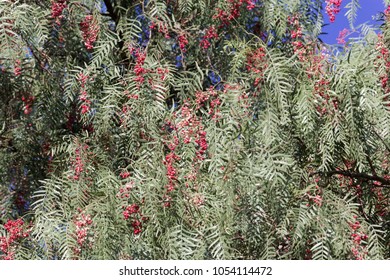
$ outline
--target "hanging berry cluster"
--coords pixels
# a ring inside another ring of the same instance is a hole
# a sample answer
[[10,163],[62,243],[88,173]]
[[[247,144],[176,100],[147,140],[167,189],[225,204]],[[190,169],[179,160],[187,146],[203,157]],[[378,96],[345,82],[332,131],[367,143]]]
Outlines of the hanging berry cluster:
[[180,50],[184,53],[186,52],[186,46],[187,46],[189,42],[188,41],[185,34],[179,34],[177,38],[179,45]]
[[229,6],[223,9],[220,8],[216,8],[216,13],[213,17],[213,19],[219,19],[221,23],[220,28],[224,27],[229,26],[232,21],[240,17],[241,13],[240,10],[243,5],[246,4],[246,9],[249,11],[253,10],[256,6],[256,0],[227,0]]
[[159,20],[157,16],[151,23],[149,26],[150,31],[151,30],[155,30],[156,28],[158,32],[162,34],[163,34],[165,39],[170,39],[169,31],[168,26],[168,25],[166,22],[162,21]]
[[345,45],[346,43],[345,38],[346,40],[346,38],[349,34],[350,33],[348,29],[344,28],[344,29],[340,31],[338,36],[337,39],[336,38],[338,44],[340,44]]
[[210,26],[205,32],[205,34],[202,38],[200,42],[200,46],[204,49],[207,50],[211,45],[211,39],[218,39],[218,34],[214,26]]
[[75,156],[71,161],[72,166],[73,170],[73,174],[74,174],[72,178],[73,180],[78,181],[83,173],[85,171],[85,173],[88,173],[88,171],[89,170],[84,170],[84,167],[83,156],[84,158],[87,153],[87,148],[88,150],[89,146],[85,144],[78,146],[75,150]]
[[24,238],[29,237],[29,230],[25,229],[23,219],[18,219],[16,220],[9,220],[4,224],[4,228],[7,232],[7,236],[0,237],[0,250],[4,255],[0,257],[5,260],[10,260],[14,259],[15,251],[17,244]]
[[145,62],[146,57],[146,53],[138,49],[134,49],[134,54],[136,58],[136,63],[134,67],[134,72],[136,76],[133,80],[137,82],[138,89],[140,86],[145,80],[144,76],[147,72],[147,71],[143,66]]
[[81,102],[81,114],[85,114],[89,112],[90,110],[90,106],[91,102],[88,96],[86,89],[86,84],[89,78],[88,75],[86,75],[82,73],[79,74],[78,80],[80,84],[80,96],[79,98]]
[[21,75],[22,69],[20,66],[21,66],[21,62],[20,59],[16,59],[18,60],[15,60],[14,69],[14,74],[16,77]]
[[[202,118],[197,116],[195,111],[190,107],[189,100],[186,100],[183,105],[180,112],[180,115],[175,115],[179,118],[179,122],[177,123],[176,128],[178,131],[185,144],[188,144],[192,142],[196,144],[196,158],[194,159],[194,163],[198,163],[206,158],[204,156],[208,146],[206,138],[206,133],[202,124]],[[205,101],[204,95],[197,92],[197,106],[195,110],[199,110],[204,104],[203,102]]]
[[259,84],[263,79],[263,75],[267,66],[266,56],[266,52],[264,48],[262,47],[261,47],[250,53],[247,57],[246,68],[248,72],[248,73],[252,73],[255,74],[255,78],[254,85],[255,87],[259,85]]
[[328,16],[329,16],[330,22],[334,22],[336,18],[336,15],[340,12],[340,8],[342,3],[342,0],[326,0],[326,6],[325,10]]
[[130,193],[133,188],[134,190],[135,184],[135,183],[131,181],[131,182],[126,183],[124,187],[122,187],[119,189],[119,193],[116,196],[116,197],[124,200],[127,201],[130,196]]
[[351,238],[353,243],[353,246],[351,250],[353,255],[355,259],[360,260],[364,259],[368,254],[367,248],[366,248],[368,237],[364,232],[358,230],[362,227],[359,221],[357,221],[357,216],[354,216],[355,222],[353,223],[349,223],[350,228],[352,232],[351,234]]
[[[128,205],[131,192],[135,190],[135,182],[126,180],[132,175],[127,170],[123,170],[120,174],[121,179],[128,182],[124,186],[119,189],[119,193],[117,193],[116,197],[122,200],[122,207],[123,211],[122,214],[125,221],[129,220],[130,224],[133,229],[133,234],[136,235],[140,234],[142,231],[142,222],[146,221],[147,217],[143,216],[140,210],[140,206],[135,203]],[[145,203],[143,198],[141,203]]]
[[329,102],[330,97],[328,93],[330,82],[325,78],[323,77],[316,81],[315,80],[314,89],[317,103],[316,108],[318,113],[322,116],[327,113],[327,106],[326,106]]
[[87,50],[91,50],[93,49],[93,45],[97,38],[100,29],[99,25],[96,21],[92,15],[86,15],[84,19],[80,24],[80,27],[85,46]]
[[144,214],[141,213],[139,205],[138,205],[134,203],[124,208],[123,215],[123,216],[125,220],[131,220],[131,227],[132,225],[134,235],[139,235],[142,231],[142,222],[146,220],[147,218],[142,215]]
[[178,178],[177,175],[177,170],[174,166],[176,162],[177,162],[181,159],[180,158],[174,151],[178,143],[178,140],[176,136],[175,143],[173,144],[169,144],[168,146],[171,150],[171,152],[166,155],[164,160],[163,162],[166,167],[167,172],[166,173],[168,180],[168,184],[166,187],[169,192],[173,191],[176,182]]
[[199,91],[195,93],[196,98],[195,103],[196,101],[196,110],[198,110],[206,105],[206,101],[210,101],[209,104],[209,108],[208,113],[210,117],[214,120],[218,120],[220,116],[220,110],[218,109],[219,105],[221,105],[222,102],[217,91],[212,87],[211,87],[206,91]]
[[35,99],[35,97],[31,95],[26,95],[28,96],[22,96],[22,101],[24,105],[23,107],[23,111],[25,115],[29,115],[32,111],[32,106],[33,102]]
[[385,93],[386,94],[390,92],[390,86],[388,82],[388,75],[390,72],[390,52],[386,45],[385,44],[383,34],[378,34],[378,40],[376,45],[376,49],[378,53],[377,58],[376,66],[379,68],[379,67],[384,68],[384,73],[380,76],[380,80],[382,88],[384,89]]
[[290,26],[291,31],[290,32],[290,36],[292,41],[291,43],[293,46],[294,54],[297,54],[298,58],[300,62],[306,62],[308,58],[307,59],[308,54],[310,54],[308,47],[304,44],[303,43],[303,34],[298,15],[295,15],[291,17],[288,17],[288,23]]
[[305,254],[304,258],[305,260],[309,260],[313,259],[313,253],[311,249],[312,247],[312,242],[311,240],[307,240],[305,244],[306,246]]
[[338,111],[339,102],[337,98],[332,98],[329,94],[330,82],[325,75],[324,66],[326,62],[326,54],[318,50],[315,45],[309,42],[303,45],[303,35],[299,20],[299,16],[296,15],[288,18],[288,23],[291,27],[291,31],[290,31],[294,53],[297,54],[298,60],[303,64],[306,69],[307,77],[313,81],[314,87],[315,107],[320,116],[324,116],[326,113]]
[[51,3],[51,15],[54,20],[55,18],[55,22],[59,25],[60,21],[63,17],[63,15],[62,14],[64,9],[67,8],[67,0],[52,0]]
[[126,171],[123,171],[120,173],[120,177],[123,179],[125,179],[129,177],[131,175],[130,172],[125,170]]
[[196,92],[196,98],[195,109],[190,104],[190,100],[185,100],[178,112],[173,113],[173,118],[176,123],[167,120],[165,125],[161,129],[169,133],[164,139],[164,143],[169,152],[165,156],[163,163],[166,168],[166,176],[169,183],[165,186],[164,203],[165,207],[171,207],[171,198],[170,193],[175,190],[179,182],[179,175],[176,167],[181,159],[177,152],[178,146],[182,143],[185,145],[195,145],[195,157],[193,158],[190,170],[182,179],[186,180],[185,186],[188,187],[190,182],[194,182],[198,175],[201,162],[205,160],[208,147],[207,138],[207,134],[202,124],[202,118],[195,113],[205,106],[205,102],[210,100],[210,106],[209,113],[211,117],[216,119],[219,112],[217,107],[221,102],[216,92],[211,87],[207,92]]
[[[133,70],[135,76],[133,80],[137,83],[136,84],[137,88],[140,89],[142,85],[149,85],[152,90],[157,89],[155,88],[162,89],[162,83],[164,83],[169,73],[169,69],[157,67],[156,69],[147,69],[145,66],[146,55],[146,51],[140,48],[136,48],[129,44],[128,49],[131,55],[135,60],[135,64]],[[136,94],[132,94],[127,90],[125,92],[129,99],[137,99],[140,97]]]
[[88,214],[84,214],[82,210],[78,209],[79,213],[80,214],[76,215],[74,223],[76,227],[75,234],[75,238],[77,242],[77,247],[73,248],[73,251],[76,256],[80,256],[82,250],[87,248],[91,248],[93,244],[93,236],[92,236],[90,231],[92,223],[93,222],[90,215]]

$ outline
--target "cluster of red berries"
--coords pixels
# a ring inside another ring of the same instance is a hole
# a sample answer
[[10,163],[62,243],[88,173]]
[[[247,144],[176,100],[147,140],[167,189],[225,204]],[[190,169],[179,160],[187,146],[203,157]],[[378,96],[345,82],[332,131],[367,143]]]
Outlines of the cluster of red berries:
[[[168,184],[165,187],[166,190],[164,196],[164,207],[171,207],[171,196],[168,194],[174,190],[177,183],[178,178],[178,174],[177,170],[175,166],[180,159],[180,157],[174,152],[179,144],[179,138],[174,134],[171,140],[165,139],[165,144],[170,151],[165,157],[163,163],[166,169],[166,175],[168,180]],[[161,129],[164,130],[174,131],[178,128],[175,125],[168,121],[167,121],[165,126]]]
[[329,102],[330,97],[328,93],[329,87],[330,82],[325,78],[321,77],[319,80],[315,81],[314,88],[314,92],[318,103],[316,107],[317,111],[321,116],[327,113],[327,111],[328,111],[326,106]]
[[254,1],[252,0],[227,0],[228,4],[229,4],[227,8],[226,9],[216,8],[216,13],[213,17],[213,19],[218,19],[222,22],[220,27],[228,26],[232,20],[239,18],[241,14],[240,9],[244,4],[246,4],[246,8],[248,11],[253,10],[256,6]]
[[333,110],[337,112],[339,104],[337,98],[331,99],[329,94],[328,94],[330,82],[323,74],[323,67],[326,56],[325,53],[318,54],[318,51],[312,43],[303,44],[302,40],[303,34],[300,26],[299,17],[297,15],[288,18],[288,22],[292,30],[290,31],[291,35],[294,52],[297,56],[300,62],[305,63],[307,75],[309,79],[314,79],[314,93],[316,105],[316,109],[320,116],[325,115],[329,110],[329,106],[333,105]]
[[85,144],[82,146],[80,146],[76,148],[75,153],[75,158],[71,160],[71,161],[73,168],[74,173],[73,178],[73,180],[77,180],[76,181],[80,179],[80,175],[83,173],[84,169],[84,165],[82,157],[86,152],[86,151],[89,147],[89,146]]
[[134,68],[134,71],[137,76],[139,76],[145,73],[146,73],[146,68],[145,70],[142,66],[144,65],[146,57],[146,53],[144,52],[137,51],[136,54],[136,64]]
[[155,21],[152,21],[149,27],[150,30],[153,30],[157,28],[159,33],[162,33],[166,39],[170,39],[169,31],[168,26],[169,25],[165,22],[161,21],[158,20],[158,16],[157,18],[156,16]]
[[92,245],[92,238],[86,238],[89,236],[89,232],[91,228],[92,222],[91,216],[88,213],[87,215],[83,214],[81,209],[78,210],[80,214],[76,217],[75,223],[76,229],[75,234],[76,232],[76,239],[78,245],[80,245],[73,250],[76,255],[80,255],[82,249],[86,247],[86,243],[85,243],[87,240],[90,248]]
[[385,16],[386,16],[386,20],[388,20],[388,16],[390,15],[390,5],[388,5],[384,12]]
[[203,107],[206,101],[209,100],[209,96],[208,92],[204,91],[199,91],[195,93],[196,100],[195,101],[197,105],[196,106],[196,110],[198,110],[202,107]]
[[126,183],[124,187],[122,187],[119,189],[119,193],[115,196],[118,198],[127,200],[130,196],[130,192],[133,188],[134,190],[135,185],[133,181]]
[[197,136],[197,140],[196,138],[195,142],[198,146],[198,148],[196,152],[197,159],[202,161],[203,160],[205,159],[204,155],[208,148],[208,145],[206,137],[207,133],[203,130],[199,130]]
[[92,15],[86,15],[83,21],[80,23],[80,27],[82,34],[85,46],[87,50],[91,50],[93,49],[93,45],[97,38],[100,29],[99,26]]
[[247,7],[246,5],[247,10],[251,11],[252,10],[256,7],[255,1],[251,0],[247,0],[245,1],[247,5]]
[[266,54],[266,52],[264,48],[260,47],[253,52],[248,55],[247,57],[246,68],[249,73],[254,73],[256,77],[255,80],[254,85],[257,86],[263,79],[263,75],[267,67]]
[[[195,112],[190,107],[190,106],[187,100],[181,108],[180,114],[181,118],[177,125],[177,127],[179,134],[184,140],[184,144],[189,144],[194,138],[194,142],[197,146],[196,156],[196,160],[194,163],[204,160],[204,155],[208,147],[206,137],[206,133],[201,122],[201,118],[197,116]],[[206,100],[203,94],[199,94],[199,91],[197,94],[197,105],[196,110],[199,110],[203,104],[202,102]]]
[[179,161],[180,157],[176,154],[172,148],[174,149],[175,147],[170,146],[171,152],[166,155],[164,160],[163,161],[164,166],[165,164],[166,170],[166,174],[168,179],[167,192],[169,192],[173,191],[176,184],[176,182],[178,178],[177,170],[175,167],[175,163]]
[[[122,209],[124,209],[122,213],[124,220],[128,220],[131,219],[131,226],[133,227],[133,231],[134,235],[137,235],[141,233],[142,229],[142,221],[146,221],[147,219],[148,218],[144,217],[140,210],[140,206],[139,205],[135,203],[127,206],[122,206]],[[124,203],[126,203],[127,205],[130,196],[130,192],[135,188],[135,183],[132,181],[125,183],[125,186],[120,188],[119,193],[115,196],[118,198],[122,199]],[[120,175],[122,179],[127,179],[130,175],[130,173],[126,171],[122,171]],[[142,204],[143,202],[145,200],[142,200]]]
[[79,177],[83,170],[84,165],[83,164],[80,153],[80,149],[78,147],[76,150],[76,156],[74,164],[74,173],[75,173],[73,177],[74,180],[79,180]]
[[390,71],[390,52],[385,43],[384,40],[383,34],[378,34],[378,40],[376,45],[376,49],[379,53],[377,56],[378,61],[377,65],[379,63],[383,65],[385,69],[385,73],[380,77],[382,87],[385,91],[385,93],[389,93],[390,91],[390,87],[388,83],[388,74]]
[[185,35],[186,34],[182,34],[177,37],[179,43],[179,47],[183,53],[186,52],[186,47],[188,44],[189,43]]
[[305,250],[305,254],[304,259],[307,260],[312,260],[313,258],[313,253],[311,249],[312,245],[312,241],[311,240],[307,240],[306,242],[306,246],[309,247]]
[[206,101],[210,100],[209,110],[208,113],[211,117],[212,119],[217,120],[218,120],[220,112],[219,108],[218,110],[219,104],[220,106],[222,102],[221,100],[218,96],[218,92],[216,91],[211,87],[206,91],[200,91],[196,92],[196,99],[195,101],[197,105],[195,110],[199,110],[199,109],[204,106]]
[[306,60],[306,50],[307,50],[305,46],[302,41],[298,40],[297,41],[293,41],[292,43],[294,51],[294,53],[298,55],[298,59],[302,62]]
[[169,69],[167,68],[163,69],[165,68],[157,68],[157,74],[160,75],[159,77],[161,81],[165,81],[167,77],[167,76],[169,73]]
[[218,39],[218,34],[214,26],[210,26],[205,32],[205,34],[202,38],[200,42],[200,46],[204,49],[206,50],[207,49],[211,46],[210,40],[213,39]]
[[21,74],[22,68],[20,67],[21,63],[21,62],[18,58],[15,62],[14,67],[14,75],[16,76],[20,76]]
[[325,10],[328,16],[329,16],[330,22],[334,22],[336,17],[335,16],[340,12],[340,8],[342,3],[342,0],[326,0],[326,6]]
[[338,44],[342,44],[345,45],[346,43],[345,39],[349,34],[349,30],[345,28],[344,29],[340,31],[338,36],[337,39],[336,38]]
[[63,16],[62,15],[63,10],[66,8],[67,8],[67,0],[52,0],[51,3],[51,14],[52,18],[56,19],[56,23],[59,23]]
[[209,111],[208,114],[210,115],[213,120],[218,120],[220,117],[220,110],[218,109],[222,102],[220,98],[218,97],[218,93],[214,90],[211,88],[207,91],[211,94],[209,95],[215,98],[210,101]]
[[287,20],[288,20],[289,25],[293,28],[290,32],[290,35],[292,39],[298,39],[302,38],[303,35],[301,27],[299,21],[299,17],[296,15],[292,16],[288,16]]
[[145,62],[146,56],[146,52],[141,51],[138,49],[131,48],[130,51],[130,52],[135,54],[136,59],[136,63],[134,67],[134,72],[136,76],[133,80],[137,82],[138,89],[142,83],[145,81],[144,75],[148,72],[143,66]]
[[353,241],[353,246],[351,250],[353,255],[357,260],[361,260],[365,258],[365,257],[368,253],[365,244],[362,244],[362,241],[366,242],[368,240],[368,236],[362,232],[358,231],[361,227],[360,223],[361,222],[357,221],[357,216],[354,216],[355,222],[353,223],[349,223],[349,225],[352,231],[351,235],[352,243]]
[[89,77],[86,75],[82,73],[79,74],[78,80],[80,83],[81,93],[79,98],[82,102],[81,107],[81,113],[84,114],[88,113],[90,111],[90,107],[91,101],[89,100],[87,92],[85,88],[86,88],[86,84],[88,80]]
[[141,233],[142,229],[142,221],[146,221],[147,219],[148,218],[144,217],[140,211],[140,209],[139,205],[135,204],[130,204],[132,205],[127,206],[123,212],[123,216],[125,220],[129,220],[127,219],[132,218],[131,225],[133,227],[133,231],[134,235],[137,235]]
[[122,171],[120,174],[120,176],[122,179],[126,179],[127,178],[131,175],[130,172],[126,171]]
[[24,96],[21,98],[23,103],[24,103],[24,105],[23,110],[24,114],[28,115],[29,114],[32,112],[32,106],[33,102],[35,99],[35,97],[30,95],[26,97]]
[[[176,153],[176,150],[181,140],[184,144],[188,144],[192,143],[196,145],[196,155],[192,164],[192,168],[190,174],[184,176],[184,179],[194,181],[197,177],[199,163],[205,159],[205,154],[208,148],[207,138],[207,134],[201,123],[201,119],[191,107],[188,100],[185,100],[179,111],[173,114],[174,118],[178,120],[176,124],[174,124],[167,120],[165,125],[161,130],[178,131],[175,134],[171,133],[172,137],[170,141],[166,140],[165,142],[170,151],[165,157],[163,161],[167,171],[166,174],[169,183],[165,186],[166,190],[164,197],[164,207],[171,207],[171,198],[169,194],[171,192],[175,189],[178,179],[178,172],[176,165],[180,158]],[[197,96],[197,103],[196,110],[200,109],[208,98],[204,93],[200,94],[198,91]],[[188,186],[188,182],[184,185]]]
[[291,38],[294,39],[301,38],[303,35],[301,27],[298,27],[296,30],[292,30],[291,33]]
[[[129,90],[125,90],[124,92],[126,96],[130,99],[138,100],[139,99],[139,95],[137,94],[131,94]],[[127,110],[130,108],[125,109]]]
[[[145,66],[146,55],[146,51],[139,49],[141,48],[136,48],[129,44],[128,49],[130,53],[135,59],[135,64],[133,70],[136,77],[133,79],[137,84],[137,88],[139,89],[146,79],[146,74],[158,75],[159,81],[157,82],[164,82],[169,74],[169,68],[162,68],[158,67],[157,69],[146,69]],[[156,84],[157,76],[148,77],[147,81],[149,85],[152,90],[157,88],[161,89],[161,84]],[[140,97],[135,94],[131,94],[127,89],[125,92],[128,97],[132,99],[137,99]]]
[[137,214],[139,211],[139,206],[137,204],[134,204],[127,206],[123,212],[123,215],[125,220],[129,219],[130,216],[134,214]]
[[296,16],[288,17],[288,22],[291,27],[290,35],[292,40],[291,44],[292,44],[295,55],[296,53],[300,62],[305,62],[307,59],[308,54],[310,54],[308,46],[305,46],[302,41],[303,34],[301,26],[299,20],[299,16],[295,15]]
[[5,260],[12,260],[14,257],[16,243],[22,239],[28,237],[29,235],[29,230],[25,230],[24,226],[24,223],[22,219],[18,219],[16,220],[8,220],[5,225],[4,223],[4,228],[7,232],[7,236],[4,236],[0,237],[0,251],[2,251],[5,255],[1,257]]

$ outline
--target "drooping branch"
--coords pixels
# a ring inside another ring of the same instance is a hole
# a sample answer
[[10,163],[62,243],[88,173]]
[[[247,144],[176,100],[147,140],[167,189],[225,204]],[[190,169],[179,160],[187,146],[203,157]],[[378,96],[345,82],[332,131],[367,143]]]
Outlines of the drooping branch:
[[334,171],[322,172],[314,172],[309,175],[312,176],[317,174],[324,175],[329,177],[335,175],[340,175],[356,179],[363,179],[371,181],[376,181],[381,183],[382,184],[377,186],[380,187],[390,187],[390,180],[388,180],[382,177],[376,175],[372,175],[364,173],[354,172],[347,170],[332,170]]

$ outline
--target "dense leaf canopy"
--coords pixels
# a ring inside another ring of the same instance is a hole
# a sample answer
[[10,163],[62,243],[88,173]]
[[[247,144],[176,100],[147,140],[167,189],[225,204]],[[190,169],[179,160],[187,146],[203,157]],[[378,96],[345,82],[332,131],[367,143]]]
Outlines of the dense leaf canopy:
[[347,15],[352,27],[359,1],[326,0],[147,0],[98,1],[86,0],[16,1],[0,0],[0,258],[8,259],[390,259],[390,124],[390,82],[390,9],[383,11],[380,31],[367,25],[361,26],[361,36],[346,41],[341,33],[340,46],[327,46],[318,39],[323,25],[323,9],[332,22],[339,15],[341,5],[348,5]]

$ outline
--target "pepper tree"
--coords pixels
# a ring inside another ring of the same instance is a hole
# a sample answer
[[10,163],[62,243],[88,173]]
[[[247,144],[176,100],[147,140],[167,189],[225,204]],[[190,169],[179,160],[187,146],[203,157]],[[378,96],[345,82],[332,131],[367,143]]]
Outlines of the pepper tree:
[[389,166],[390,139],[389,83],[390,61],[390,8],[380,15],[383,25],[378,29],[364,25],[360,36],[346,41],[347,31],[341,33],[338,46],[329,46],[319,40],[325,15],[332,23],[343,5],[347,5],[350,24],[353,29],[359,2],[335,0],[170,0],[94,1],[90,0],[12,1],[0,0],[0,259],[382,259],[390,257]]

